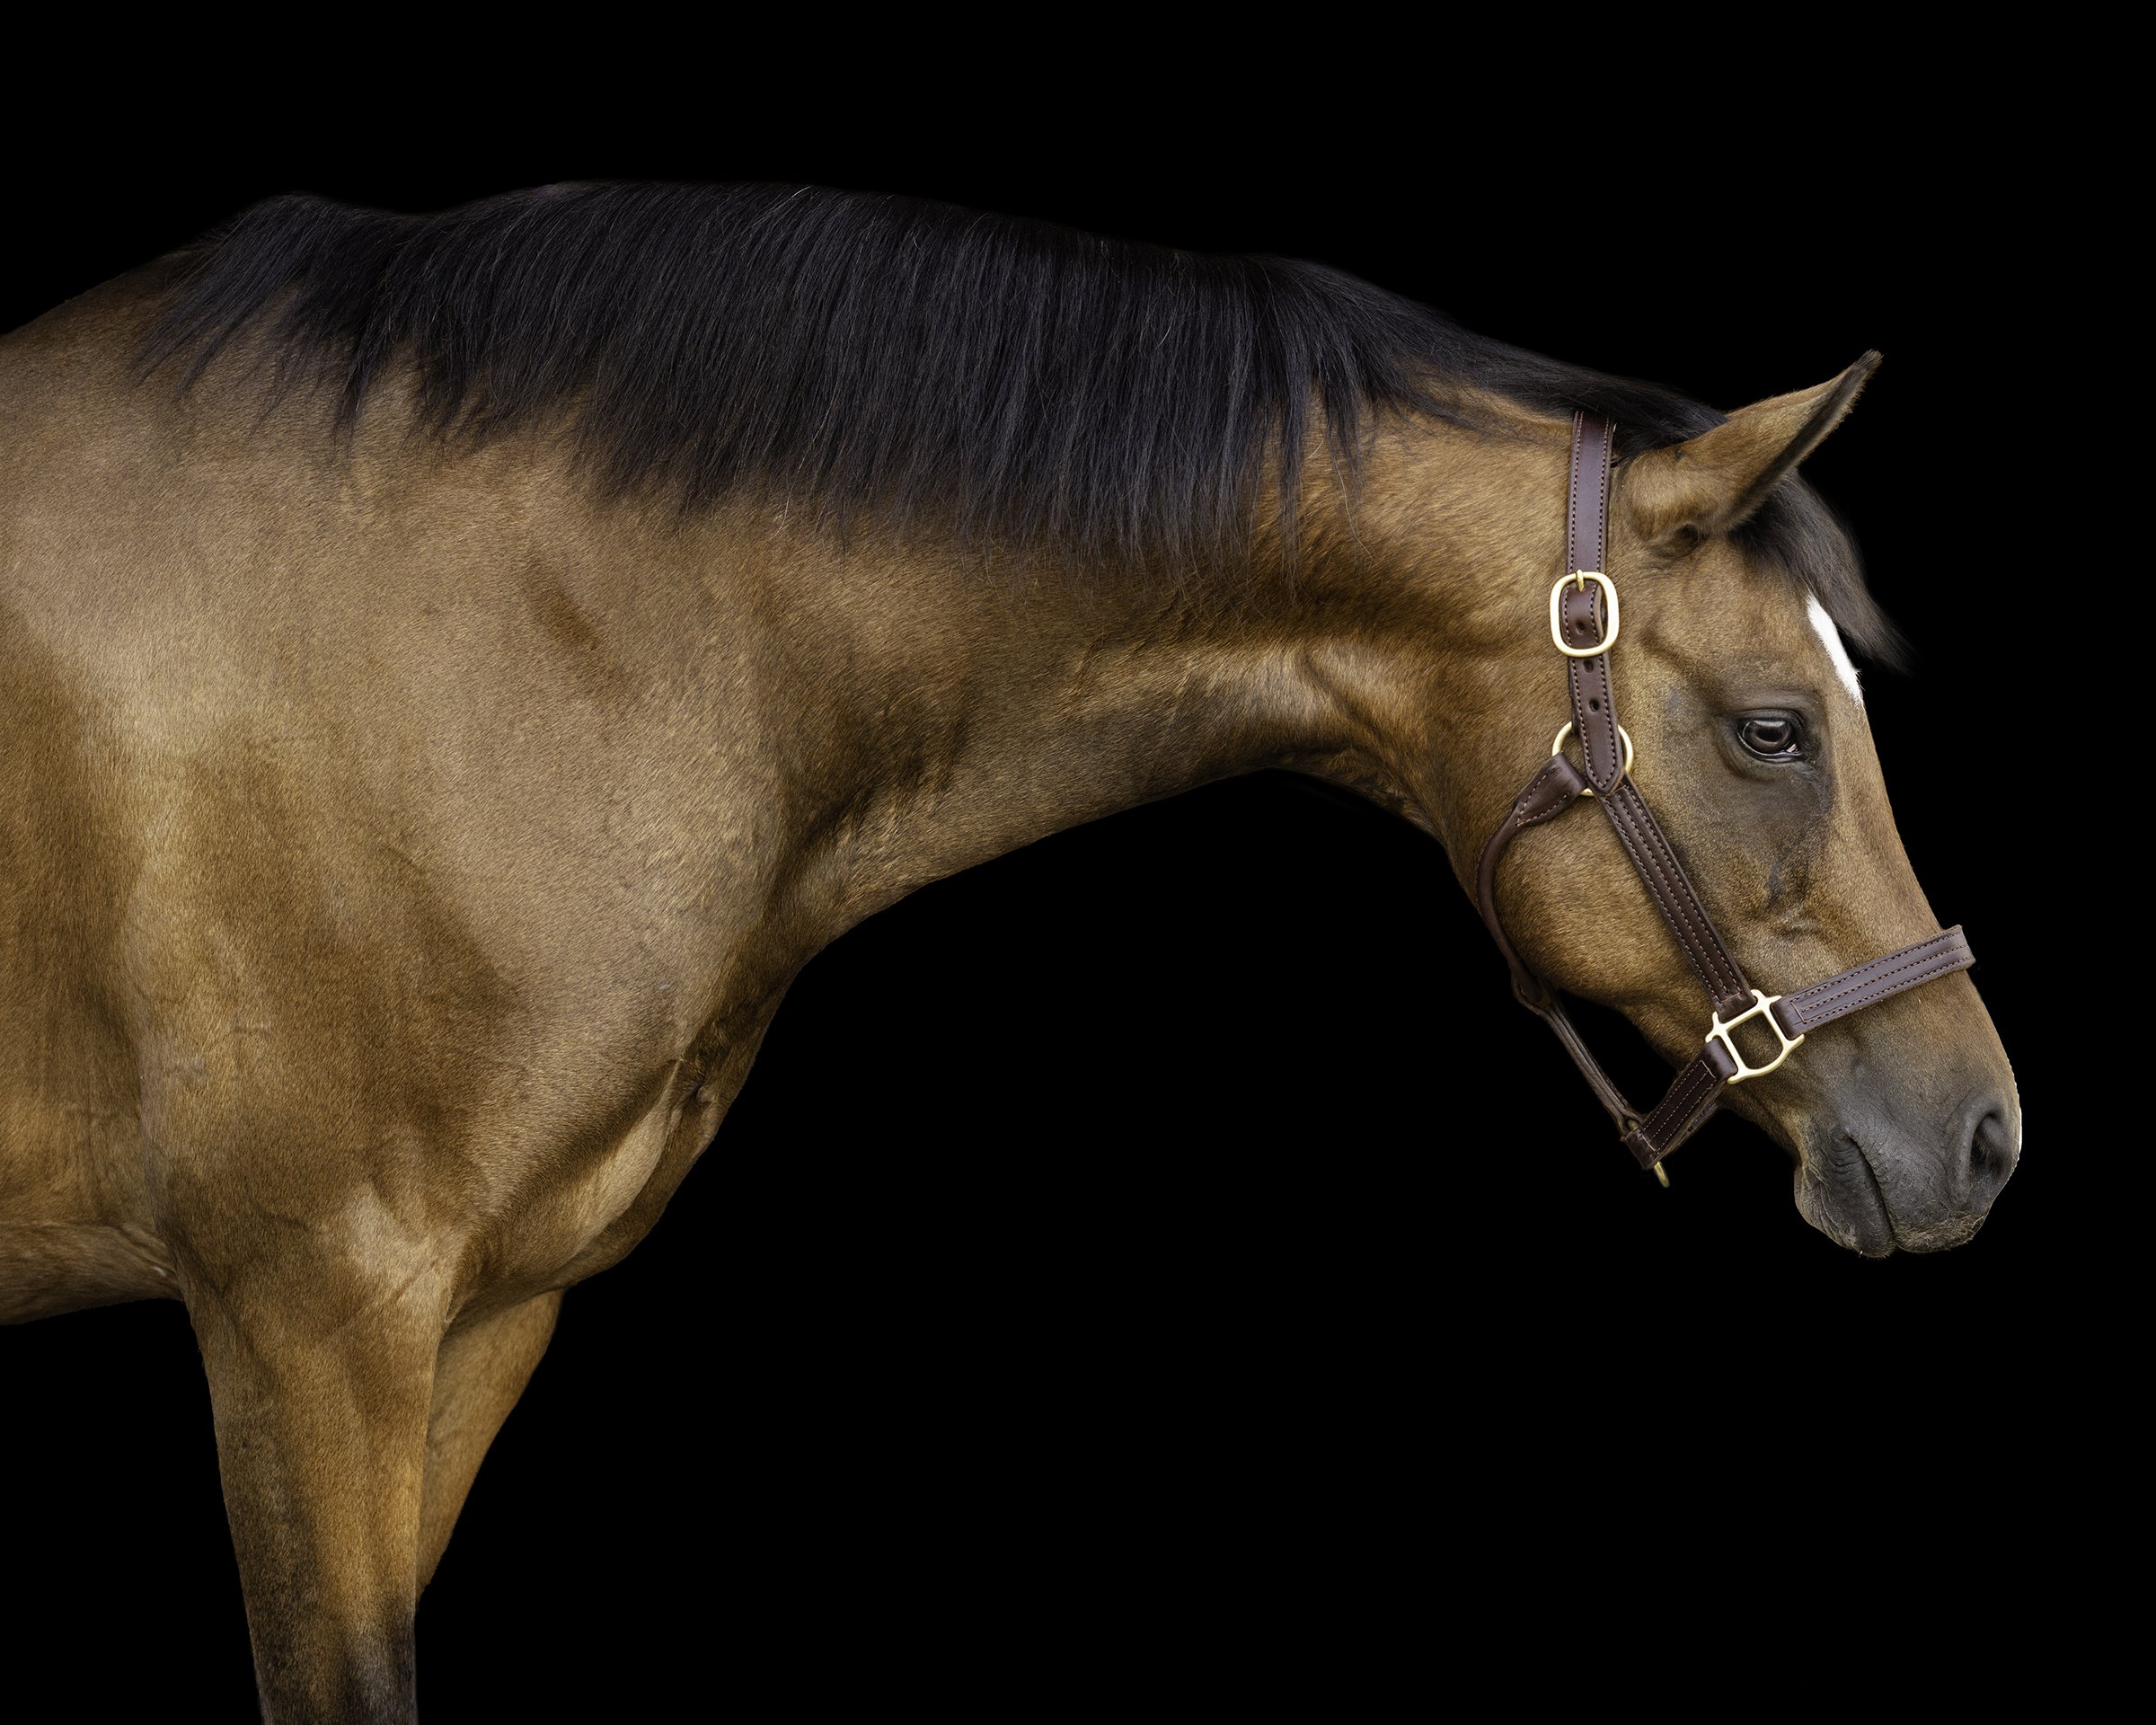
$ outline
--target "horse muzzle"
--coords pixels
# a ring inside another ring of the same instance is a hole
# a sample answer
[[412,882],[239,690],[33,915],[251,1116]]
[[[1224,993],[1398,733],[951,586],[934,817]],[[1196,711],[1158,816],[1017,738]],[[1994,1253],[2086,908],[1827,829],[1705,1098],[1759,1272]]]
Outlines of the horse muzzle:
[[1872,1258],[1897,1252],[1936,1252],[1963,1244],[1976,1234],[2018,1163],[2020,1132],[2019,1100],[2010,1092],[1975,1100],[1944,1136],[1914,1133],[1895,1120],[1889,1110],[1857,1108],[1807,1135],[1800,1148],[1795,1201],[1807,1220],[1838,1243]]

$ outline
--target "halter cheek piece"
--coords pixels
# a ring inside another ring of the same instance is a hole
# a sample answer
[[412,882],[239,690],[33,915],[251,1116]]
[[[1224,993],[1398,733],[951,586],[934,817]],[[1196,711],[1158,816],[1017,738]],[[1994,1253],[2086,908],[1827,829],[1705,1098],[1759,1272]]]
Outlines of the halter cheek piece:
[[[1617,723],[1608,660],[1621,629],[1616,588],[1605,571],[1606,520],[1614,426],[1604,418],[1575,414],[1571,453],[1566,569],[1551,590],[1551,640],[1566,663],[1572,717],[1551,757],[1531,778],[1484,847],[1476,880],[1480,912],[1511,969],[1516,997],[1550,1026],[1616,1125],[1638,1162],[1668,1184],[1659,1163],[1712,1116],[1724,1087],[1772,1073],[1817,1028],[1885,998],[1970,966],[1974,956],[1958,926],[1788,995],[1769,995],[1750,986],[1722,942],[1672,849],[1630,777],[1632,742]],[[1507,937],[1494,898],[1498,867],[1514,837],[1591,796],[1604,812],[1647,890],[1708,995],[1712,1013],[1701,1052],[1681,1069],[1659,1103],[1645,1114],[1632,1106],[1588,1050],[1557,994],[1529,969]],[[1765,1065],[1749,1065],[1730,1033],[1754,1019],[1772,1031],[1779,1046]],[[1560,752],[1568,731],[1580,739],[1585,774]]]

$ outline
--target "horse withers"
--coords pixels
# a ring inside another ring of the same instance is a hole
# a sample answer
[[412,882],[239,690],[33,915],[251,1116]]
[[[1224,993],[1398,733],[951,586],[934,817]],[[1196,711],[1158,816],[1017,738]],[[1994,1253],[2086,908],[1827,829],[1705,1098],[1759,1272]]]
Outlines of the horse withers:
[[[21,1319],[134,1297],[183,1300],[201,1347],[265,1712],[277,1720],[410,1718],[413,1612],[488,1445],[545,1346],[562,1290],[628,1252],[716,1131],[791,978],[821,946],[913,889],[1069,826],[1226,775],[1284,765],[1356,789],[1436,835],[1471,889],[1480,850],[1568,719],[1552,629],[1577,415],[1614,426],[1602,570],[1624,606],[1607,682],[1674,858],[1744,974],[1791,994],[1938,931],[1895,833],[1851,653],[1894,650],[1842,533],[1792,469],[1848,409],[1865,369],[1731,415],[1506,348],[1336,272],[1274,260],[1196,257],[906,201],[766,188],[564,188],[415,219],[278,199],[199,245],[70,302],[0,345],[0,1316]],[[1773,1073],[1716,1094],[1787,1147],[1804,1216],[1860,1252],[1949,1246],[1973,1234],[2019,1155],[2019,1107],[2003,1051],[1959,969],[1818,1029]],[[1518,835],[1491,907],[1532,976],[1620,1010],[1673,1063],[1697,1062],[1707,1014],[1662,894],[1633,887],[1618,831],[1577,815]]]

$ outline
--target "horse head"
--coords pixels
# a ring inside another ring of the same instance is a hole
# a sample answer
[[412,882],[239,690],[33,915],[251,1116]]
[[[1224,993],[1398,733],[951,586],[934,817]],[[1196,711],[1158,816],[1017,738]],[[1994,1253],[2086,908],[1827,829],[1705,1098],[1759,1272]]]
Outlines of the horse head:
[[[1600,698],[1568,706],[1552,620],[1568,589],[1586,595],[1586,646],[1609,634],[1607,693],[1623,719],[1623,778],[1656,812],[1689,887],[1744,975],[1839,1010],[1857,986],[1818,986],[1890,954],[1862,983],[1923,981],[1800,1038],[1762,1022],[1726,1045],[1745,1069],[1715,1098],[1763,1128],[1794,1156],[1798,1209],[1832,1239],[1869,1255],[1951,1247],[1973,1236],[2016,1164],[2021,1120],[2010,1066],[1961,960],[1942,964],[1940,929],[1898,837],[1845,628],[1875,651],[1892,653],[1895,636],[1865,592],[1847,536],[1793,472],[1845,415],[1878,358],[1871,354],[1825,385],[1763,401],[1680,440],[1622,448],[1608,475],[1601,592],[1568,577],[1566,443],[1557,420],[1514,418],[1469,435],[1425,421],[1374,455],[1358,521],[1357,546],[1315,607],[1355,621],[1328,628],[1319,659],[1356,734],[1317,769],[1374,793],[1442,836],[1471,892],[1482,843],[1537,764],[1554,752],[1575,711],[1591,723]],[[1683,887],[1634,879],[1617,822],[1551,819],[1540,808],[1493,882],[1499,940],[1508,932],[1521,976],[1616,1009],[1680,1066],[1713,1044],[1728,1006],[1710,1014],[1682,942]]]

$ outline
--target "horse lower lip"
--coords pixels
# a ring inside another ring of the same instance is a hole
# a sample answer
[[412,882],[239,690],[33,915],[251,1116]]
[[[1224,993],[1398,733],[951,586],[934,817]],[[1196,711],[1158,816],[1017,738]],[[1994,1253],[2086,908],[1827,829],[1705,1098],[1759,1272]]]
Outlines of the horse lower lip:
[[[1895,1226],[1882,1185],[1860,1141],[1844,1130],[1835,1133],[1837,1147],[1845,1144],[1854,1162],[1853,1176],[1834,1180],[1830,1189],[1851,1193],[1851,1208],[1859,1214],[1851,1217],[1857,1249],[1869,1256],[1883,1256],[1893,1252],[1897,1243]],[[1838,1173],[1842,1164],[1837,1156],[1833,1167]]]

